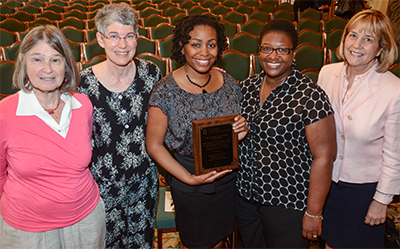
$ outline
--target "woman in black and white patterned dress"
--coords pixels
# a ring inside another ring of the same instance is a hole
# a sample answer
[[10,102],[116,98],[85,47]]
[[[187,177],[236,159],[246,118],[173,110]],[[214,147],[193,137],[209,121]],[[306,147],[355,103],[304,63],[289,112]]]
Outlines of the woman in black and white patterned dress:
[[309,248],[307,239],[312,239],[321,234],[322,209],[329,190],[332,167],[336,151],[335,128],[332,109],[325,93],[307,77],[299,72],[293,62],[298,38],[293,23],[280,19],[269,21],[261,32],[259,40],[260,62],[263,72],[252,76],[240,83],[243,95],[241,113],[249,121],[250,131],[239,147],[239,169],[237,180],[236,216],[244,248]]
[[133,58],[136,51],[138,30],[136,13],[133,8],[125,4],[110,4],[102,8],[96,16],[95,20],[98,31],[97,38],[99,45],[105,49],[107,60],[81,72],[81,81],[80,92],[86,94],[92,102],[94,107],[93,118],[93,133],[92,140],[93,154],[91,166],[91,170],[100,188],[100,194],[105,203],[106,211],[107,240],[106,244],[107,248],[153,248],[153,242],[155,223],[156,204],[158,195],[158,172],[155,165],[146,152],[145,145],[145,128],[147,117],[147,105],[151,90],[154,84],[162,78],[161,73],[158,67],[152,63],[141,59]]

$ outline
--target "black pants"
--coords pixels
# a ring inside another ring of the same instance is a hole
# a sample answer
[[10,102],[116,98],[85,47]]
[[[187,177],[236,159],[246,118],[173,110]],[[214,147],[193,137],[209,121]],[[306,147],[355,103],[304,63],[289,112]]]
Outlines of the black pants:
[[308,248],[309,246],[308,240],[302,237],[302,220],[304,213],[300,211],[291,210],[281,206],[269,206],[256,203],[250,202],[237,195],[236,198],[236,214],[238,225],[244,248]]

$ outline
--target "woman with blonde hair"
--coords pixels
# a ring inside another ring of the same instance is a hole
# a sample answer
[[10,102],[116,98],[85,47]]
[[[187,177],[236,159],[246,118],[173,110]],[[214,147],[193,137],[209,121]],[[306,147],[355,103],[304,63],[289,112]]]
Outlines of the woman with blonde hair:
[[400,121],[400,80],[388,70],[398,54],[391,25],[388,17],[378,10],[366,10],[356,14],[346,25],[337,54],[344,62],[327,65],[322,68],[319,75],[318,84],[325,90],[329,97],[335,113],[336,133],[338,148],[337,158],[334,164],[331,188],[324,211],[323,230],[322,238],[327,241],[327,248],[383,248],[384,231],[387,208],[393,197],[400,192]]

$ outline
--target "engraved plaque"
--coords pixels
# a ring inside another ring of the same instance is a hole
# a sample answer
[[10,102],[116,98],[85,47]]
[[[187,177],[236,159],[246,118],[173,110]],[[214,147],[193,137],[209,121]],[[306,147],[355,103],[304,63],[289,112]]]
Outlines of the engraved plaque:
[[234,118],[238,115],[234,114],[225,116],[211,118],[192,121],[193,132],[194,152],[195,172],[197,176],[214,170],[219,171],[238,168],[238,139],[237,135],[233,130],[232,125],[234,122]]

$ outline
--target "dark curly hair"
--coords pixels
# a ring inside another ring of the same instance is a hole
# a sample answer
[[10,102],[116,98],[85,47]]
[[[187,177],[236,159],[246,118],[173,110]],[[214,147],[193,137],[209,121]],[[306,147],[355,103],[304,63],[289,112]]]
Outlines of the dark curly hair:
[[182,64],[186,62],[185,58],[181,51],[185,44],[187,44],[191,38],[189,34],[194,28],[195,26],[202,25],[209,26],[215,29],[218,37],[217,43],[218,49],[218,53],[216,63],[219,63],[223,52],[226,48],[228,46],[226,37],[224,34],[224,26],[218,23],[212,16],[206,15],[192,15],[184,17],[178,21],[174,30],[174,33],[172,41],[172,48],[171,50],[172,54],[171,58]]
[[272,32],[283,33],[287,34],[291,39],[292,41],[293,49],[297,48],[298,42],[298,35],[296,30],[294,26],[290,21],[283,19],[276,19],[269,21],[263,28],[260,33],[258,44],[261,45],[262,38],[268,33]]

